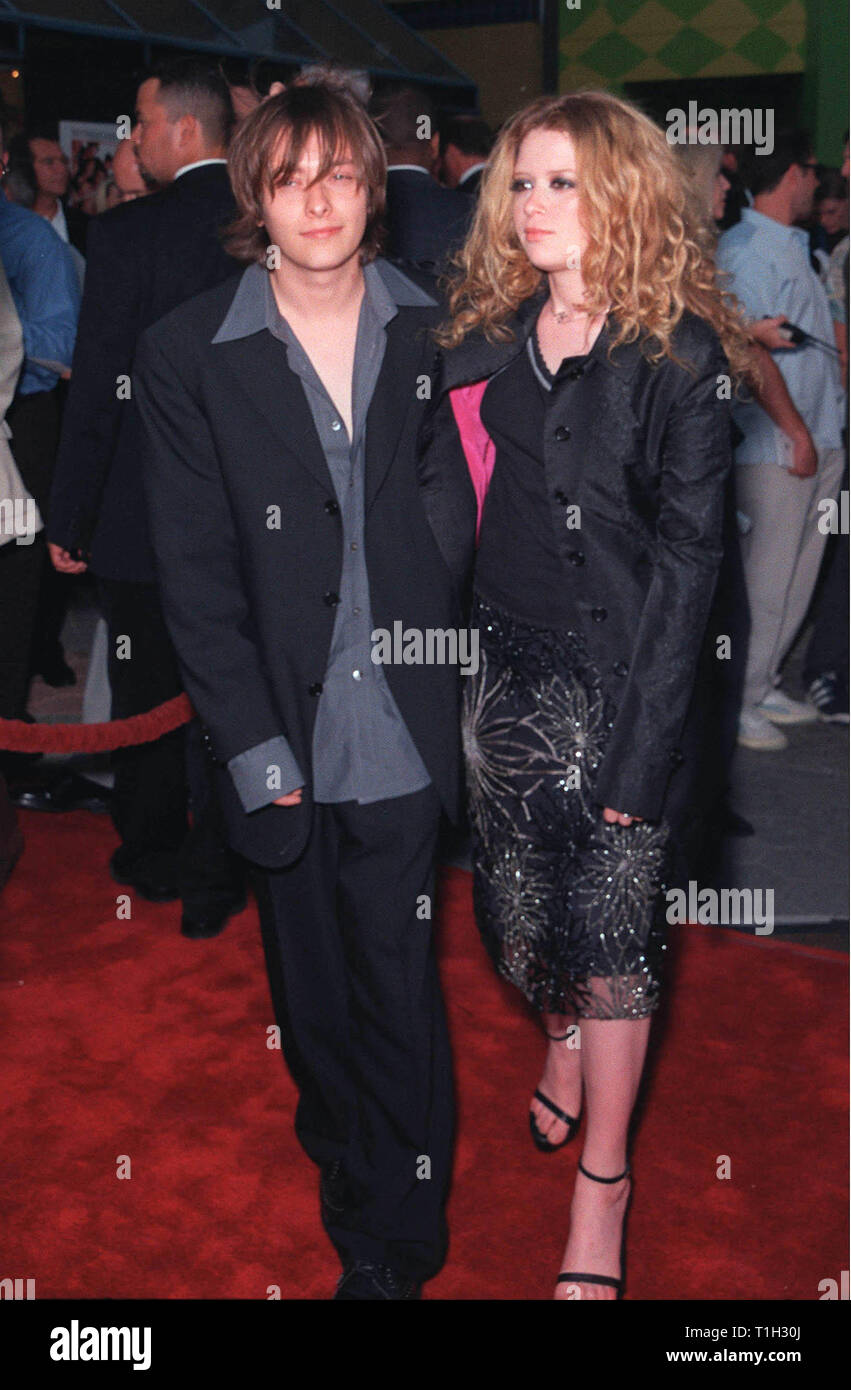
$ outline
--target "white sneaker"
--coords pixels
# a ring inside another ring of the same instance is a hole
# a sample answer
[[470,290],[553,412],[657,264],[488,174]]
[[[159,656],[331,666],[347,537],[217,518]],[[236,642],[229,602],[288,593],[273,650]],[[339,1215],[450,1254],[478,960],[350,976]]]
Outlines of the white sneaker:
[[771,722],[755,709],[748,709],[741,712],[739,721],[738,742],[742,746],[763,751],[772,751],[784,749],[789,745],[785,735]]
[[795,700],[777,687],[771,691],[755,708],[764,717],[776,724],[796,724],[813,722],[818,719],[818,713],[811,704]]

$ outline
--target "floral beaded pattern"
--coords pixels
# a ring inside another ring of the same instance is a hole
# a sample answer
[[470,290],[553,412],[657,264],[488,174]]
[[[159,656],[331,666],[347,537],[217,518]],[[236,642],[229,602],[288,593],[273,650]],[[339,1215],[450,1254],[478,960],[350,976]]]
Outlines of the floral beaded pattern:
[[537,1009],[595,1018],[637,1018],[651,1013],[658,1003],[664,947],[660,905],[671,836],[667,824],[636,823],[627,828],[607,825],[593,796],[593,779],[603,757],[614,719],[580,633],[531,627],[476,596],[472,623],[480,632],[479,672],[465,684],[463,736],[474,850],[474,895],[478,922],[486,946],[500,973],[517,986]]

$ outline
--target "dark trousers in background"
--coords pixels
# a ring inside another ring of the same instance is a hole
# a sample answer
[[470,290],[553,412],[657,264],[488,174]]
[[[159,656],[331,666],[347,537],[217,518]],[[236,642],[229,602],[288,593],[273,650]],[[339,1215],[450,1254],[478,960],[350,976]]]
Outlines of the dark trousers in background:
[[[115,781],[112,802],[112,817],[128,862],[175,884],[187,911],[201,915],[229,904],[242,893],[242,862],[227,846],[218,799],[214,789],[212,764],[202,746],[197,720],[150,743],[119,749],[114,755]],[[120,719],[143,713],[178,695],[182,689],[177,662],[161,609],[156,585],[100,578],[98,591],[108,627],[108,667],[112,698],[112,719]],[[121,639],[129,639],[129,656],[119,656]],[[186,814],[191,803],[192,827]]]
[[[0,718],[19,718],[25,713],[30,677],[30,667],[40,590],[48,562],[45,535],[42,530],[28,546],[9,541],[0,548]],[[35,500],[46,523],[47,506],[59,437],[59,392],[55,389],[15,397],[5,417],[12,431],[11,448],[24,484]]]
[[[33,674],[51,674],[64,660],[61,637],[70,599],[79,578],[56,572],[48,557],[43,570],[35,619],[33,643],[30,655],[31,670]],[[61,379],[55,390],[57,423],[57,450],[63,413],[70,383]],[[46,511],[42,510],[43,518],[47,521]]]
[[435,851],[440,811],[437,793],[430,787],[419,793],[362,806],[354,802],[315,805],[309,842],[301,858],[289,869],[257,873],[256,888],[273,1003],[287,1061],[300,1091],[295,1130],[305,1151],[320,1166],[342,1159],[351,1194],[351,1209],[326,1229],[343,1261],[361,1259],[390,1265],[421,1281],[434,1275],[444,1261],[447,1241],[444,1208],[450,1173],[454,1106],[449,1042],[429,917],[417,915],[418,901],[433,904]]

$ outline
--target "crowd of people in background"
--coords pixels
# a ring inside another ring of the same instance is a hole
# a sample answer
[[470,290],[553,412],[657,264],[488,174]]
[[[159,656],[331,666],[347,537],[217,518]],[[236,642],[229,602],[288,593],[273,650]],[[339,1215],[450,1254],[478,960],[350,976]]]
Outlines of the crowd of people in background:
[[[23,333],[23,359],[6,416],[19,495],[34,499],[40,529],[22,545],[7,533],[0,548],[0,717],[29,720],[27,694],[34,674],[56,687],[76,680],[62,650],[61,632],[74,582],[87,569],[98,577],[99,601],[108,622],[105,588],[112,582],[154,584],[151,570],[126,559],[139,545],[123,532],[139,528],[119,490],[123,430],[114,403],[102,407],[85,383],[85,353],[101,354],[117,323],[124,335],[119,355],[129,371],[135,338],[148,319],[202,287],[203,278],[149,265],[144,273],[166,277],[169,291],[147,286],[147,307],[122,314],[134,272],[126,251],[109,263],[108,234],[90,235],[105,214],[168,187],[185,173],[143,158],[157,120],[192,120],[200,133],[189,166],[217,161],[216,214],[225,221],[231,206],[224,161],[231,133],[266,94],[231,84],[202,61],[180,59],[141,84],[133,134],[102,158],[93,144],[79,145],[73,167],[53,128],[29,112],[23,131],[8,111],[3,118],[3,192],[0,196],[0,255]],[[847,588],[847,540],[815,525],[819,500],[848,486],[838,394],[847,370],[848,163],[833,169],[818,166],[804,132],[780,136],[772,156],[756,158],[746,149],[683,148],[718,244],[717,263],[756,327],[767,379],[758,405],[738,406],[737,522],[745,566],[734,587],[737,609],[750,614],[749,662],[738,683],[728,678],[727,721],[745,746],[770,751],[785,747],[784,723],[848,719],[848,654],[842,614]],[[396,84],[372,92],[364,74],[354,78],[384,141],[388,164],[385,254],[400,264],[439,276],[469,230],[495,134],[477,114],[437,111],[428,93]],[[75,771],[39,776],[36,756],[0,753],[0,760],[15,803],[34,809],[105,808],[115,793]],[[157,692],[146,689],[122,698],[108,682],[100,625],[97,660],[90,663],[87,705],[94,718],[143,710]],[[809,700],[793,700],[778,688],[783,660],[808,611],[815,624],[806,664]],[[137,751],[115,758],[119,789],[122,761],[150,762],[153,801],[142,818],[169,824],[158,812],[167,788],[181,781],[174,768],[163,782],[155,753]],[[195,114],[201,106],[227,103],[227,133],[211,153]],[[180,805],[168,849],[186,832],[185,787],[174,794]],[[122,559],[98,558],[98,529]],[[219,275],[235,267],[222,251],[214,253]],[[792,341],[786,322],[806,331],[804,344]],[[82,295],[83,331],[71,385]],[[210,222],[196,229],[209,243],[216,230]],[[774,274],[781,254],[789,260],[785,278]],[[145,797],[136,766],[133,795]],[[154,891],[176,887],[170,874]],[[128,679],[114,662],[113,680]]]
[[[753,832],[728,802],[727,772],[736,744],[770,754],[786,746],[785,725],[848,722],[848,534],[828,520],[847,484],[848,145],[841,169],[823,169],[804,130],[778,131],[772,150],[679,149],[639,109],[605,92],[538,99],[494,133],[479,116],[437,111],[426,93],[316,66],[264,92],[230,86],[215,63],[182,57],[147,73],[136,91],[133,132],[108,162],[84,148],[75,173],[50,129],[3,130],[0,234],[4,440],[0,561],[0,719],[26,721],[29,681],[74,682],[60,642],[70,584],[92,580],[102,628],[86,676],[91,718],[142,716],[188,690],[199,715],[163,736],[116,749],[110,789],[68,768],[42,777],[31,753],[0,753],[12,804],[38,811],[109,810],[120,842],[108,861],[111,878],[151,903],[180,900],[185,937],[216,937],[255,889],[275,1005],[300,1093],[296,1132],[319,1168],[322,1220],[344,1263],[335,1298],[415,1298],[446,1257],[444,1201],[451,1165],[451,1066],[433,950],[414,905],[431,901],[439,815],[460,821],[461,749],[465,752],[477,922],[494,963],[540,1013],[550,1048],[529,1117],[535,1147],[549,1153],[570,1141],[586,1113],[586,1137],[556,1297],[614,1298],[622,1293],[621,1233],[631,1188],[627,1138],[661,979],[663,884],[686,881],[716,836]],[[370,651],[373,607],[447,629],[455,619],[481,633],[483,660],[465,687],[439,662],[390,678]],[[809,615],[805,700],[782,688],[786,660]],[[0,880],[21,848],[13,822],[0,806]],[[286,543],[262,525],[269,487],[281,491]],[[428,1153],[435,1181],[419,1183],[410,1160]],[[426,367],[434,399],[411,396]],[[577,1019],[582,1053],[561,1047]]]

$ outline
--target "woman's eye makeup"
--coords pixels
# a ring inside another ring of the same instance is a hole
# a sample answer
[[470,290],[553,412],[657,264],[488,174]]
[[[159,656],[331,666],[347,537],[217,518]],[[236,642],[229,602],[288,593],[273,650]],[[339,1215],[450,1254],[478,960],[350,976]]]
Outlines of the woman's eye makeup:
[[[575,178],[560,175],[551,177],[548,183],[548,187],[560,191],[574,189],[576,185]],[[516,193],[531,190],[533,183],[531,179],[523,177],[517,177],[511,181],[510,191]]]

